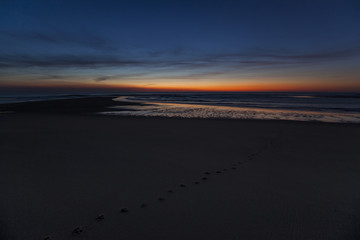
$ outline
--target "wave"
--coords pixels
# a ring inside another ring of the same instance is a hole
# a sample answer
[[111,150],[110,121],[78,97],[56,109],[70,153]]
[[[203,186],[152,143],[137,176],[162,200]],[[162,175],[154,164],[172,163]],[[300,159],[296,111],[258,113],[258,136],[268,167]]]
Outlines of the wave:
[[323,112],[360,112],[360,94],[358,93],[305,93],[227,93],[201,94],[185,93],[157,94],[154,93],[150,94],[134,94],[126,96],[128,100],[133,101],[160,103],[194,104],[199,105],[224,106],[234,107],[251,108],[274,109],[295,110]]

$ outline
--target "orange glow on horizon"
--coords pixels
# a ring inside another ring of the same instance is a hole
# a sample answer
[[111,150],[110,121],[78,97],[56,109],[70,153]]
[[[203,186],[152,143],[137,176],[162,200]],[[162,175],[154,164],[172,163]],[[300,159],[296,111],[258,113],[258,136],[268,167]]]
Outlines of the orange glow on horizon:
[[165,85],[161,86],[141,87],[145,90],[150,91],[188,92],[186,91],[192,92],[196,91],[197,92],[284,92],[289,91],[287,92],[316,91],[360,91],[360,85],[353,84],[353,85],[327,84],[311,84],[291,83],[293,84],[285,83],[279,83],[277,84],[273,83],[265,84],[244,84],[222,85],[218,84],[210,85],[187,86],[181,85]]
[[80,89],[87,90],[85,89],[110,91],[149,92],[160,92],[158,91],[167,92],[283,92],[287,91],[291,92],[320,91],[345,91],[343,92],[352,91],[360,91],[360,83],[353,83],[323,82],[313,83],[305,82],[289,82],[270,82],[266,83],[262,82],[254,83],[248,83],[250,82],[239,84],[231,83],[227,82],[226,84],[212,83],[207,84],[203,83],[192,83],[188,84],[180,83],[166,83],[150,85],[144,84],[132,84],[110,83],[97,83],[87,82],[83,83],[77,82],[72,83],[66,82],[37,82],[36,84],[27,82],[7,83],[2,83],[0,87],[11,88],[15,89],[18,88],[41,89]]

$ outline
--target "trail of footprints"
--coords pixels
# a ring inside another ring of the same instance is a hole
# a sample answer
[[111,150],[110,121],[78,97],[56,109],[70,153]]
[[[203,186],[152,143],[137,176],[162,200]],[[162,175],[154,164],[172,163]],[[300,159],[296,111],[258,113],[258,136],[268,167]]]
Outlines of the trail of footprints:
[[[214,176],[223,174],[224,173],[230,171],[234,171],[238,169],[239,165],[254,160],[254,158],[268,148],[274,145],[274,142],[269,142],[264,148],[254,153],[249,154],[245,160],[243,161],[239,161],[235,162],[228,168],[224,168],[220,170],[203,172],[203,173],[199,180],[193,181],[192,184],[194,185],[198,185],[210,179],[210,175]],[[72,234],[74,237],[80,235],[88,228],[94,225],[95,224],[90,224],[92,225],[83,226],[79,226],[75,228],[72,230]],[[105,216],[104,214],[100,214],[95,218],[96,222],[100,222],[105,220]],[[122,214],[126,214],[130,212],[129,208],[124,207],[118,211]],[[139,209],[144,209],[148,207],[149,207],[149,203],[143,203],[139,204]],[[163,202],[167,199],[166,198],[160,195],[157,199],[158,202]],[[168,195],[171,194],[175,193],[175,189],[168,189],[166,192]],[[182,183],[177,186],[180,188],[186,188],[191,186],[187,185]],[[47,236],[42,239],[46,240],[50,240],[55,239],[50,236]]]

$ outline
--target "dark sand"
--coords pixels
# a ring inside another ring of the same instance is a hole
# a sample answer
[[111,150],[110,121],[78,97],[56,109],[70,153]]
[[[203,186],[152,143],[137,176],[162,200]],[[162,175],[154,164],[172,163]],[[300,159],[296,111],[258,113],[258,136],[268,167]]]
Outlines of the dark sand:
[[145,240],[200,239],[215,240],[256,239],[297,240],[360,239],[360,125],[271,121],[141,118],[98,116],[89,113],[103,110],[106,105],[113,104],[109,98],[82,99],[0,105],[0,111],[17,111],[11,114],[0,114],[0,239],[44,239],[48,236],[52,239],[86,239],[109,240],[116,239]]

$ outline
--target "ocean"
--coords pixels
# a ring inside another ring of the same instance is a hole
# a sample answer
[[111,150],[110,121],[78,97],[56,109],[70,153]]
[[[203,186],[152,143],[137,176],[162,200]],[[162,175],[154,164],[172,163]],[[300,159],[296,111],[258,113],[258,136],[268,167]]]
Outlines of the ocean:
[[220,118],[243,119],[285,120],[304,121],[335,122],[360,123],[360,93],[278,93],[265,93],[148,93],[124,95],[115,99],[118,101],[130,101],[147,103],[139,106],[129,106],[125,107],[121,106],[113,108],[109,111],[102,113],[113,115],[140,116],[174,117],[187,118]]
[[[334,122],[355,123],[360,123],[360,93],[319,93],[265,92],[246,92],[242,93],[111,93],[115,101],[124,101],[141,102],[141,105],[120,106],[111,108],[101,113],[108,115],[160,117],[197,118],[220,118],[243,119],[287,120],[302,121]],[[29,95],[7,96],[0,96],[0,103],[36,101],[93,96],[104,96],[104,94],[63,95]]]

